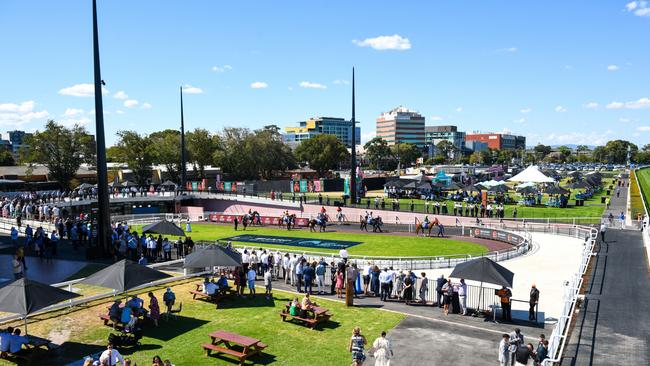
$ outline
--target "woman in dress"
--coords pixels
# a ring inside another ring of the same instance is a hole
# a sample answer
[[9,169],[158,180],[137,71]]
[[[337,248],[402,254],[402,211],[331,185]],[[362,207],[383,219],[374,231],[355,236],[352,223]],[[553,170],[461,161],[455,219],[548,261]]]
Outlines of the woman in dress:
[[407,275],[404,279],[403,284],[404,282],[403,297],[406,305],[410,305],[412,301],[413,297],[413,282],[410,276]]
[[343,288],[343,284],[344,278],[343,273],[339,270],[337,270],[336,275],[336,286],[337,297],[339,298],[343,298],[342,292]]
[[152,292],[149,292],[148,295],[150,299],[150,302],[149,307],[150,311],[149,316],[151,320],[153,320],[154,324],[157,328],[158,324],[158,322],[160,315],[160,310],[157,298],[156,298]]
[[350,340],[349,346],[349,350],[352,354],[352,366],[361,366],[365,360],[364,348],[367,343],[366,338],[361,334],[359,326],[353,329],[353,334]]
[[390,341],[386,337],[386,332],[382,330],[381,336],[376,339],[373,343],[373,347],[375,360],[375,366],[390,366],[390,359],[392,358],[393,354]]

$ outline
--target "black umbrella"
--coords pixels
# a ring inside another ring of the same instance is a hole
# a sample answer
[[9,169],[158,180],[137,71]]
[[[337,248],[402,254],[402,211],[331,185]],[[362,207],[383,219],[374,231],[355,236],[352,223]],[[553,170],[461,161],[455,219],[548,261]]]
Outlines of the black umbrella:
[[51,305],[80,296],[80,295],[35,281],[22,278],[0,288],[0,311],[18,314],[24,317],[25,323],[25,332],[27,335],[27,315],[38,311]]
[[458,278],[462,278],[481,282],[480,296],[479,301],[479,308],[480,306],[480,300],[483,296],[483,283],[488,283],[512,288],[514,273],[486,257],[482,257],[456,265],[449,277]]
[[414,181],[404,185],[402,188],[407,189],[415,189],[418,185],[418,183]]
[[504,193],[509,191],[509,188],[504,184],[499,184],[501,185],[496,185],[492,187],[488,188],[488,192],[499,193]]
[[212,245],[199,249],[186,256],[183,268],[194,268],[217,267],[234,267],[242,265],[242,258],[240,253],[234,250],[228,249],[219,245]]
[[124,259],[85,278],[81,283],[93,285],[113,289],[119,292],[124,292],[142,285],[158,280],[170,277],[172,276],[162,272],[134,262],[126,259]]
[[175,187],[176,185],[175,183],[169,180],[167,180],[159,185],[164,186],[171,186]]
[[417,187],[417,189],[422,190],[430,190],[432,189],[432,185],[431,184],[427,182],[422,182],[424,183],[420,183]]
[[76,189],[80,190],[87,189],[95,187],[95,186],[88,183],[83,183],[76,187]]
[[551,195],[566,194],[570,193],[570,191],[558,186],[551,186],[545,190],[545,193]]
[[472,192],[481,192],[481,189],[478,187],[470,184],[463,187],[462,188],[463,191]]
[[400,180],[392,180],[394,181],[387,182],[384,186],[389,188],[393,187],[398,188],[402,187],[404,184],[404,182]]
[[537,194],[538,192],[536,188],[532,186],[527,186],[518,190],[518,193],[522,195]]
[[175,236],[185,236],[184,231],[179,227],[173,223],[166,220],[162,220],[162,221],[148,225],[142,228],[143,234],[150,233],[155,234]]

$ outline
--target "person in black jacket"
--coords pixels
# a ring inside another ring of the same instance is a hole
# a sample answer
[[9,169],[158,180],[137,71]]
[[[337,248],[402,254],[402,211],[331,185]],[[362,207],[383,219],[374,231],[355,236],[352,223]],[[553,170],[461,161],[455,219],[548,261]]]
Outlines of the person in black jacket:
[[440,275],[440,276],[437,280],[436,284],[437,302],[439,308],[443,308],[443,300],[442,302],[443,297],[443,293],[442,289],[443,285],[447,282],[443,275]]
[[530,291],[529,308],[529,320],[532,321],[536,321],[536,315],[535,308],[538,303],[539,297],[539,290],[537,289],[535,284],[533,284]]

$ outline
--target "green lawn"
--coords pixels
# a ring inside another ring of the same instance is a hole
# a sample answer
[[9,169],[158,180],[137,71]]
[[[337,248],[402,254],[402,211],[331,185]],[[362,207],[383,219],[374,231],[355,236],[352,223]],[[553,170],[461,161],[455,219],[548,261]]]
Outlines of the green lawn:
[[[351,255],[382,256],[435,256],[459,254],[479,254],[484,253],[488,250],[482,245],[456,240],[441,238],[426,238],[413,235],[409,236],[395,236],[376,233],[352,233],[340,232],[310,233],[308,229],[288,230],[264,227],[250,227],[245,231],[234,231],[233,227],[224,225],[203,223],[203,224],[192,224],[192,233],[188,233],[194,241],[203,240],[213,242],[218,239],[244,234],[255,234],[262,235],[341,240],[363,242],[347,249]],[[235,243],[234,244],[246,246],[282,248],[295,250],[303,247],[244,243]],[[338,253],[338,250],[304,248],[305,252],[315,251],[331,253]],[[140,227],[136,226],[135,230],[140,231]]]
[[[154,355],[159,355],[163,360],[168,359],[176,365],[232,365],[237,363],[206,356],[200,345],[211,342],[208,333],[220,329],[259,339],[269,346],[262,355],[253,358],[246,364],[311,365],[348,365],[350,360],[347,344],[353,328],[359,325],[370,342],[384,330],[389,331],[403,319],[403,315],[370,308],[346,308],[342,303],[320,300],[315,300],[334,314],[330,322],[313,331],[305,327],[288,322],[282,322],[278,314],[291,297],[289,293],[275,291],[273,300],[268,300],[261,296],[254,298],[224,300],[216,310],[213,304],[191,299],[187,290],[194,289],[194,280],[173,287],[178,302],[183,302],[182,314],[177,320],[161,321],[159,327],[146,326],[141,347],[133,351],[123,350],[123,354],[139,365],[149,365]],[[30,333],[41,337],[61,337],[61,347],[41,359],[34,360],[33,365],[61,365],[101,351],[105,348],[107,338],[112,329],[105,327],[97,317],[97,313],[105,310],[110,303],[106,300],[88,307],[46,315],[30,321]],[[165,288],[158,288],[154,292],[160,301]],[[0,359],[0,365],[13,365],[14,363]]]
[[[646,203],[646,210],[650,209],[647,205],[650,205],[650,169],[646,168],[646,169],[637,170],[635,175],[638,180],[639,184],[641,188],[641,192],[636,192],[638,194],[642,194]],[[633,193],[632,198],[633,199],[632,203],[633,215],[633,219],[636,219],[636,212],[641,212],[643,215],[642,206],[643,204],[639,196],[637,196],[637,202],[634,201],[635,196],[634,193],[636,190],[636,184],[631,180],[631,188]]]

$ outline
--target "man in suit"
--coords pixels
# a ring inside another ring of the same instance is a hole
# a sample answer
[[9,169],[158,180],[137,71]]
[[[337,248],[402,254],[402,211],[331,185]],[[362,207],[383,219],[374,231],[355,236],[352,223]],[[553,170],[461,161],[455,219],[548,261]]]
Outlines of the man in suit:
[[529,306],[529,320],[532,321],[537,321],[535,308],[538,303],[539,297],[539,290],[537,289],[535,284],[533,284],[530,291]]
[[442,302],[443,297],[443,293],[442,288],[445,283],[447,283],[446,278],[445,280],[444,275],[440,275],[440,276],[437,280],[436,284],[437,302],[439,308],[443,308],[443,300]]

